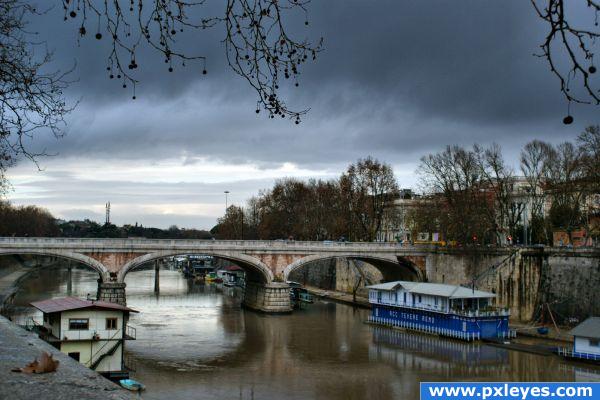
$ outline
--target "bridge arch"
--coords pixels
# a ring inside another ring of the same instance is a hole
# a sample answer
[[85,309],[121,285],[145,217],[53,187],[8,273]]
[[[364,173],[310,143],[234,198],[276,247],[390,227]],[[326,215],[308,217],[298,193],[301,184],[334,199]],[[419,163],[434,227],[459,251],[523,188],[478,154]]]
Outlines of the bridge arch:
[[93,258],[83,254],[64,250],[42,249],[0,249],[0,255],[34,255],[56,257],[82,264],[92,269],[98,273],[103,281],[108,281],[109,275],[108,269],[101,263]]
[[352,255],[337,254],[335,255],[310,255],[302,258],[294,262],[286,267],[283,272],[283,277],[285,281],[289,280],[290,275],[295,271],[313,262],[338,258],[352,259],[362,261],[372,265],[382,273],[384,281],[399,280],[407,280],[424,281],[425,279],[420,269],[412,262],[392,256],[387,257],[358,254]]
[[202,250],[197,251],[177,250],[161,251],[145,254],[127,262],[119,271],[117,277],[117,282],[123,282],[127,273],[149,262],[168,257],[191,254],[206,255],[224,259],[235,263],[245,270],[249,281],[261,282],[267,284],[272,282],[274,278],[272,271],[268,267],[268,266],[256,258],[242,253],[236,254],[231,254],[223,252],[206,251]]

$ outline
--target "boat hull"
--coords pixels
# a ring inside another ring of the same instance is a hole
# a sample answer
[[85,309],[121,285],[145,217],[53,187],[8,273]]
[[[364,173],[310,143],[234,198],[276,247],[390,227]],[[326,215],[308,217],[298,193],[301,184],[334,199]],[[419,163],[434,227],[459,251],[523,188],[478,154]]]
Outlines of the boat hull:
[[465,316],[449,313],[443,313],[425,310],[373,304],[369,321],[378,324],[395,326],[407,329],[466,340],[477,340],[485,338],[502,338],[510,336],[508,321],[508,316]]

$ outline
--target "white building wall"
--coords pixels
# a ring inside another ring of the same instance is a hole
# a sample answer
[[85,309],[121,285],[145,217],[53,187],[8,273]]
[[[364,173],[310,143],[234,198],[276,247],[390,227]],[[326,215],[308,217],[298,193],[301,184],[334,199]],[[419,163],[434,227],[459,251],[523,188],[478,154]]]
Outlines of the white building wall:
[[[65,336],[69,340],[91,340],[96,333],[101,339],[121,338],[121,334],[123,326],[123,317],[124,313],[122,311],[102,310],[85,310],[80,310],[66,311],[61,313],[61,340],[65,340]],[[69,330],[69,319],[89,319],[89,330]],[[106,330],[106,318],[117,318],[117,330]]]
[[[85,310],[80,310],[66,311],[61,313],[60,325],[60,340],[66,340],[61,343],[61,351],[67,354],[75,352],[80,353],[80,363],[90,367],[101,355],[106,353],[122,339],[123,336],[124,312],[115,310]],[[121,344],[112,355],[105,357],[95,370],[100,372],[113,371],[122,371],[122,358],[123,344]],[[89,325],[87,330],[69,330],[69,319],[89,319]],[[106,330],[106,320],[109,318],[117,318],[117,324],[116,329]],[[54,335],[58,337],[59,331]],[[98,339],[93,339],[95,335]]]
[[590,343],[591,338],[575,336],[574,349],[577,352],[595,354],[600,355],[600,346],[592,346]]

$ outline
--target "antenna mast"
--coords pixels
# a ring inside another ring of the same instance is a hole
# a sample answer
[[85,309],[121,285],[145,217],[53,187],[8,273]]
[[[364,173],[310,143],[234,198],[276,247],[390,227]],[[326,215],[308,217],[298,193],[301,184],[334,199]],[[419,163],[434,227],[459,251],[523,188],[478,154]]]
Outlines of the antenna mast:
[[106,213],[105,224],[109,224],[110,222],[110,202],[107,202],[105,208],[106,206]]

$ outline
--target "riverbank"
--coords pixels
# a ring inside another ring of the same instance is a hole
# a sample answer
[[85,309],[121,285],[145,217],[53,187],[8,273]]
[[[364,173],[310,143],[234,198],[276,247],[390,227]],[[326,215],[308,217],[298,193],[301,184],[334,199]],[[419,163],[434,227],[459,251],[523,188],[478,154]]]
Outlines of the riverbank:
[[358,307],[369,309],[371,308],[370,304],[367,298],[356,296],[356,300],[354,300],[353,296],[350,294],[334,291],[321,289],[313,287],[307,286],[304,288],[312,295],[320,298],[324,298],[341,303],[353,306]]
[[[125,400],[134,398],[130,394],[94,371],[90,370],[40,339],[35,335],[19,327],[3,317],[0,317],[0,379],[0,399],[23,400],[37,399],[50,400],[82,399],[99,400]],[[28,374],[10,371],[15,368],[24,367],[40,356],[43,351],[50,353],[60,363],[56,372],[41,374]]]

